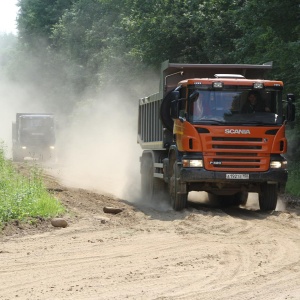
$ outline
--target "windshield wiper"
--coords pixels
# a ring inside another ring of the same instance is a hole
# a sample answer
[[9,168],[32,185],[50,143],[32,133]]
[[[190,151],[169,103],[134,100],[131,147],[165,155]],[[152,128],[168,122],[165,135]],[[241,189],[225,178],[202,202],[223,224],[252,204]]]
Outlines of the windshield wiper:
[[272,122],[273,123],[269,122],[255,121],[246,121],[241,123],[244,125],[276,125],[276,123]]
[[202,119],[195,122],[196,123],[205,123],[217,125],[223,125],[227,123],[223,121],[214,120],[206,119]]

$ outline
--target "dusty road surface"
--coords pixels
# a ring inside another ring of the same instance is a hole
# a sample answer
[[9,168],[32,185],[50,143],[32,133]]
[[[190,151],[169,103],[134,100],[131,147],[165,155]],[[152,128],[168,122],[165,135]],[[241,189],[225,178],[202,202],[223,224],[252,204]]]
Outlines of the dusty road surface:
[[[47,187],[68,207],[68,213],[64,216],[68,223],[67,228],[53,228],[49,220],[41,220],[34,225],[14,224],[8,225],[0,236],[0,299],[188,299],[262,299],[266,300],[283,299],[300,299],[300,210],[298,205],[284,205],[277,211],[269,214],[258,212],[251,202],[247,207],[222,209],[201,204],[192,206],[181,212],[175,212],[166,207],[146,206],[142,201],[133,203],[91,191],[63,186],[54,177],[46,176],[45,180]],[[123,208],[122,212],[114,215],[102,212],[105,206]]]

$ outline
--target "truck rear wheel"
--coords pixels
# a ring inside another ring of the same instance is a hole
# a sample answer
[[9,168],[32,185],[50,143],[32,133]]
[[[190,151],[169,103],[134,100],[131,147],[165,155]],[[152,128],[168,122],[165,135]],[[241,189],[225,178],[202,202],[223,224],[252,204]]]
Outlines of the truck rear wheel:
[[154,164],[151,157],[148,156],[143,158],[141,168],[141,190],[143,199],[147,202],[157,199],[161,200],[166,197],[166,186],[165,182],[161,179],[157,178],[154,177]]
[[275,210],[276,209],[278,193],[277,190],[277,185],[275,184],[264,184],[261,189],[261,191],[259,194],[259,202],[260,210],[265,211]]
[[185,190],[184,189],[183,183],[180,183],[179,173],[180,169],[176,162],[173,165],[173,173],[170,179],[170,187],[169,185],[170,191],[170,195],[172,208],[177,211],[179,211],[187,207],[187,194]]

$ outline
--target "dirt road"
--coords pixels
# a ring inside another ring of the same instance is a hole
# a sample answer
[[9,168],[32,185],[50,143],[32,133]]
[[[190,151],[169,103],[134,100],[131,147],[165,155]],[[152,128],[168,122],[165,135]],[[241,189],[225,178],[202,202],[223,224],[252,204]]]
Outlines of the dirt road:
[[[52,176],[46,176],[46,186],[70,209],[64,217],[70,224],[65,228],[53,228],[49,220],[30,226],[22,224],[7,226],[0,238],[0,299],[188,299],[262,299],[266,300],[283,299],[300,299],[300,210],[298,206],[285,206],[279,211],[269,214],[257,212],[253,203],[244,208],[223,209],[196,204],[181,212],[174,212],[166,206],[147,206],[141,202],[132,203],[90,191],[62,186]],[[124,210],[120,213],[115,215],[103,213],[104,206],[120,207]]]

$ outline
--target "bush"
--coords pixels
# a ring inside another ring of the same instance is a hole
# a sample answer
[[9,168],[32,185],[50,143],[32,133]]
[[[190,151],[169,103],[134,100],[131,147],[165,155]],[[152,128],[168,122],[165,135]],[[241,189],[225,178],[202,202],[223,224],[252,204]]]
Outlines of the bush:
[[30,170],[30,175],[26,177],[20,174],[15,170],[11,161],[5,159],[3,144],[0,148],[0,224],[12,220],[26,220],[26,218],[33,218],[37,217],[46,218],[57,216],[63,213],[65,210],[61,203],[53,196],[49,194],[44,185],[42,180],[41,171],[36,167],[32,167]]
[[300,196],[300,162],[298,161],[289,161],[288,176],[288,181],[286,187],[286,192],[292,195],[296,196]]

